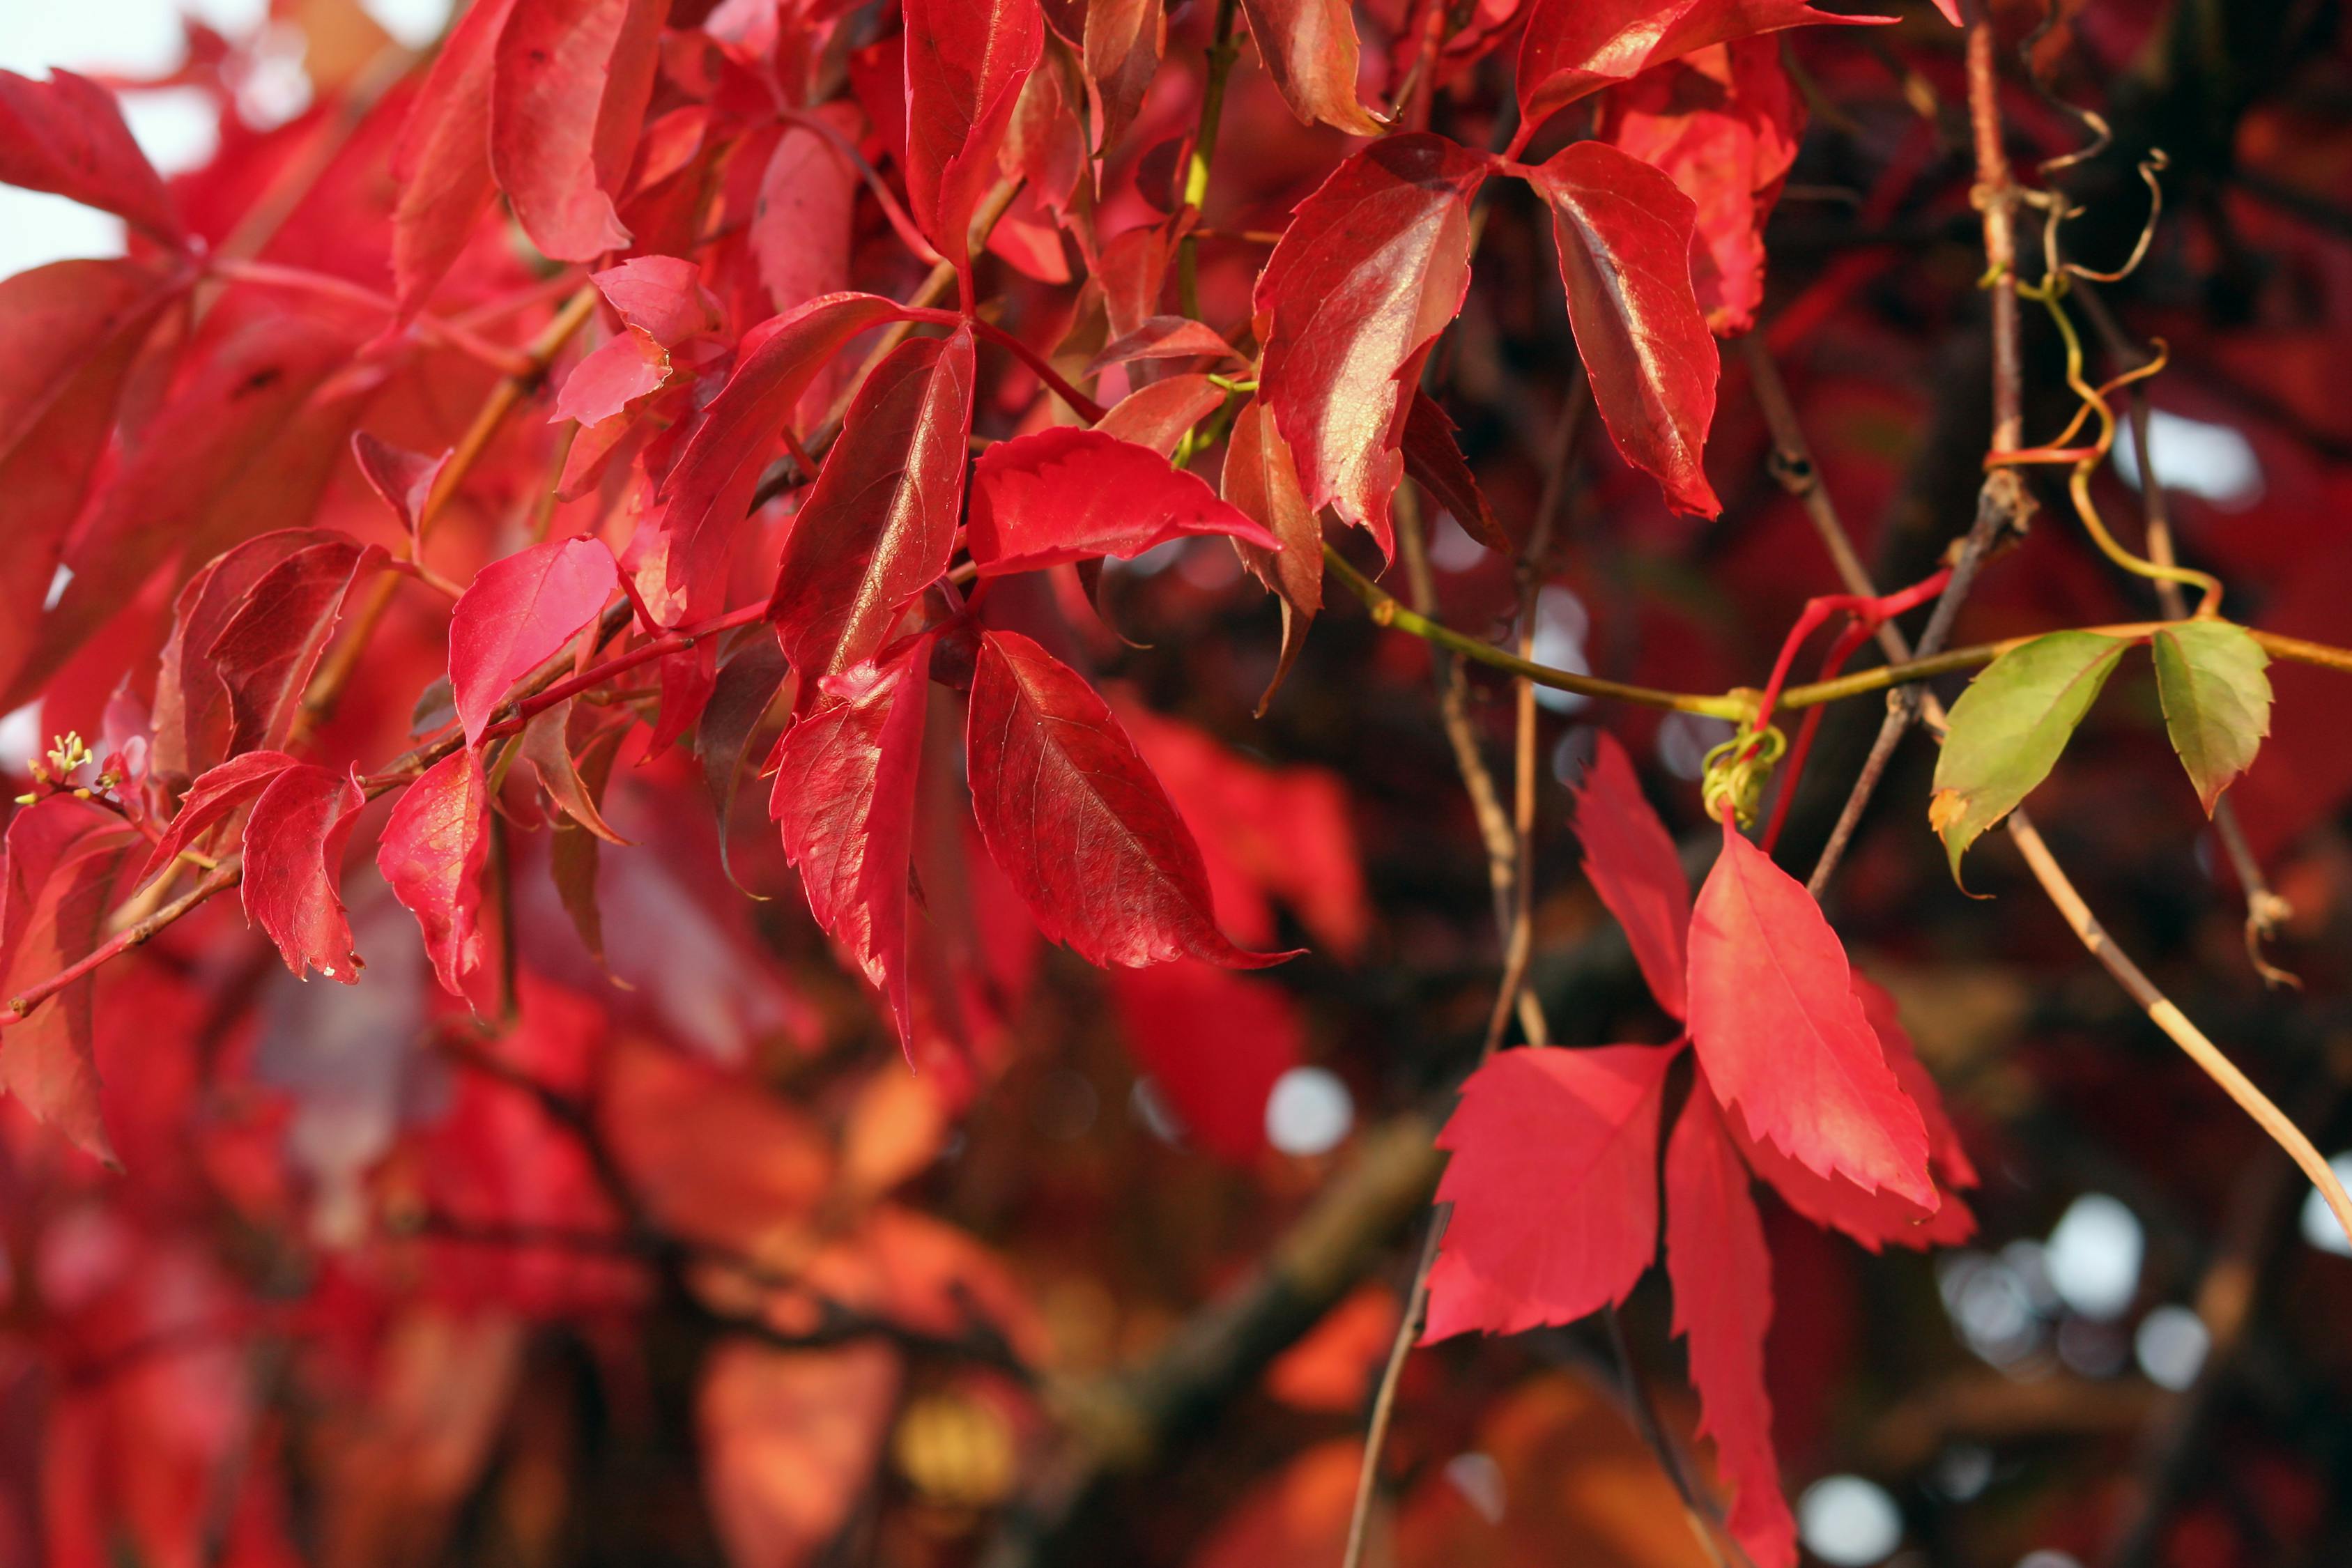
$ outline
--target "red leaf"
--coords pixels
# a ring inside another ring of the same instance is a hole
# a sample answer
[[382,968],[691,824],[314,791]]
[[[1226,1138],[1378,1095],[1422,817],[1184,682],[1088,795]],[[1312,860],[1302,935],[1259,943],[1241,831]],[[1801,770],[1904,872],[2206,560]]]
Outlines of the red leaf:
[[1595,1049],[1518,1048],[1494,1057],[1471,1077],[1437,1143],[1453,1154],[1436,1196],[1453,1205],[1431,1281],[1424,1343],[1470,1330],[1511,1334],[1543,1324],[1564,1324],[1625,1300],[1654,1255],[1658,1226],[1656,1170],[1660,1117],[1666,1073],[1676,1049],[1616,1045]]
[[574,420],[584,426],[598,425],[623,412],[629,405],[660,389],[672,374],[672,362],[667,350],[646,334],[629,327],[583,357],[566,376],[551,416],[551,421]]
[[465,997],[467,978],[481,968],[488,952],[479,924],[482,895],[481,874],[487,859],[489,826],[487,785],[479,752],[470,748],[449,754],[406,788],[396,804],[381,839],[376,863],[397,900],[417,917],[436,973],[446,991]]
[[939,253],[968,276],[970,231],[973,212],[997,176],[997,157],[1024,83],[1042,54],[1045,30],[1037,0],[904,0],[908,158],[905,171],[910,207]]
[[1228,1163],[1247,1165],[1267,1147],[1266,1106],[1278,1080],[1301,1060],[1306,1031],[1289,995],[1275,984],[1181,958],[1167,965],[1112,971],[1109,992],[1118,1012],[1120,1030],[1139,1066],[1149,1073],[1187,1133],[1207,1152]]
[[580,538],[537,544],[484,567],[457,603],[450,622],[448,666],[456,707],[469,746],[478,742],[494,710],[516,681],[558,651],[595,617],[616,587],[618,573],[609,549],[597,538]]
[[341,606],[352,584],[383,559],[381,546],[363,546],[336,535],[312,535],[319,541],[298,550],[257,578],[208,649],[208,659],[226,692],[231,721],[230,754],[284,744],[311,675],[340,618]]
[[1843,1174],[1825,1177],[1814,1173],[1772,1145],[1747,1137],[1733,1118],[1727,1125],[1754,1173],[1769,1184],[1790,1208],[1821,1227],[1840,1231],[1874,1254],[1889,1245],[1917,1250],[1964,1244],[1975,1232],[1974,1217],[1963,1201],[1940,1188],[1938,1205],[1931,1211],[1887,1191],[1866,1192]]
[[1942,1184],[1966,1190],[1979,1185],[1979,1177],[1946,1109],[1938,1085],[1917,1058],[1915,1044],[1902,1023],[1895,998],[1883,987],[1857,972],[1852,975],[1853,989],[1885,1052],[1888,1065],[1919,1110],[1930,1138],[1931,1163]]
[[803,394],[835,353],[861,331],[899,317],[899,306],[877,296],[853,293],[823,296],[756,329],[745,338],[735,371],[701,418],[661,487],[664,504],[657,526],[667,538],[667,587],[686,606],[688,616],[717,609],[723,595],[730,551],[761,472]]
[[1644,74],[1604,99],[1599,139],[1665,172],[1696,205],[1698,244],[1691,252],[1694,289],[1710,327],[1718,336],[1732,337],[1751,329],[1762,300],[1765,260],[1763,231],[1796,154],[1805,122],[1805,108],[1782,66],[1776,40],[1748,38],[1707,49]]
[[1690,261],[1696,207],[1666,175],[1611,146],[1587,141],[1567,148],[1528,175],[1553,206],[1557,246],[1572,329],[1601,413],[1622,455],[1661,482],[1669,503],[1682,512],[1712,517],[1722,510],[1703,472],[1702,453],[1714,410],[1720,356],[1692,289]]
[[1087,365],[1086,375],[1092,376],[1111,366],[1143,361],[1192,358],[1209,353],[1227,360],[1240,357],[1223,336],[1202,322],[1181,315],[1151,316],[1137,330],[1105,346]]
[[734,805],[746,753],[789,672],[782,649],[769,637],[752,637],[739,646],[719,670],[710,699],[698,720],[693,746],[716,819],[722,871],[734,882],[729,849]]
[[211,649],[220,635],[241,610],[252,587],[279,564],[317,540],[318,534],[309,530],[286,530],[260,535],[206,563],[183,588],[178,597],[173,626],[161,655],[154,709],[154,770],[164,778],[183,780],[206,773],[228,755],[233,723],[227,689],[212,660]]
[[416,533],[433,489],[454,452],[446,447],[436,458],[391,445],[362,430],[352,437],[352,451],[362,474],[372,489],[390,507],[412,537]]
[[400,198],[394,214],[393,259],[396,289],[404,314],[418,310],[465,247],[495,192],[489,160],[493,52],[514,0],[477,0],[454,24],[409,111],[392,161]]
[[1094,430],[1153,450],[1169,458],[1186,433],[1223,403],[1225,393],[1204,374],[1185,374],[1168,377],[1137,389],[1110,408],[1094,426]]
[[298,760],[281,752],[251,752],[205,771],[190,787],[179,811],[150,855],[139,879],[142,883],[155,877],[184,851],[201,843],[205,836],[236,811],[251,803],[280,773],[298,764]]
[[118,396],[152,321],[174,293],[149,268],[124,260],[78,260],[56,263],[0,279],[0,495],[7,496],[7,522],[0,531],[0,686],[30,653],[64,547],[111,436]]
[[947,338],[914,340],[894,351],[858,390],[838,441],[827,455],[787,537],[769,614],[788,658],[808,683],[869,659],[888,641],[904,610],[947,570],[963,500],[972,405],[973,344],[968,328]]
[[337,889],[344,847],[366,799],[355,780],[313,764],[298,763],[280,769],[259,794],[246,822],[241,893],[248,920],[261,924],[298,978],[307,978],[307,967],[348,984],[356,984],[362,965]]
[[1689,1024],[1700,1061],[1726,1106],[1738,1110],[1751,1136],[1773,1143],[1819,1176],[1845,1175],[1867,1192],[1885,1189],[1931,1210],[1937,1201],[1928,1170],[1928,1139],[1920,1111],[1905,1092],[1853,993],[1845,952],[1810,893],[1728,824],[1722,852],[1700,893],[1691,922],[1688,965]]
[[1357,95],[1360,48],[1350,0],[1242,0],[1243,8],[1265,69],[1292,111],[1303,125],[1319,121],[1353,135],[1377,135],[1384,129],[1382,122],[1363,107]]
[[1105,149],[1113,148],[1134,120],[1159,67],[1166,40],[1165,0],[1092,0],[1087,9],[1082,37],[1083,72],[1097,105],[1092,145]]
[[1302,649],[1307,629],[1320,609],[1323,571],[1321,519],[1303,494],[1292,454],[1262,403],[1255,395],[1238,412],[1229,432],[1220,486],[1224,498],[1282,542],[1281,552],[1268,552],[1236,540],[1236,549],[1245,568],[1282,603],[1283,641],[1277,669],[1257,708],[1261,716]]
[[719,323],[717,306],[700,282],[698,267],[692,261],[667,256],[643,256],[592,274],[592,280],[628,329],[642,332],[664,348],[673,347],[688,338],[713,330]]
[[[116,877],[137,837],[119,817],[66,795],[52,795],[16,813],[7,825],[5,864],[0,866],[0,996],[13,996],[89,955],[102,935]],[[42,1121],[55,1125],[79,1146],[108,1163],[117,1163],[100,1113],[99,1079],[91,1052],[91,982],[85,977],[52,996],[0,1037],[0,1088],[16,1096]]]
[[1674,1295],[1674,1330],[1687,1338],[1691,1378],[1701,1400],[1700,1431],[1717,1444],[1719,1472],[1737,1490],[1729,1528],[1759,1568],[1792,1568],[1797,1562],[1794,1521],[1782,1497],[1771,1439],[1771,1408],[1764,1374],[1763,1348],[1772,1312],[1771,1261],[1743,1166],[1701,1075],[1669,1140],[1665,1168],[1667,1268]]
[[769,1349],[747,1338],[718,1346],[702,1368],[695,1415],[710,1519],[730,1562],[770,1568],[807,1568],[839,1534],[866,1489],[896,1407],[901,1373],[898,1352],[887,1343],[866,1342],[820,1351]]
[[990,855],[1019,892],[1042,931],[1098,966],[1141,966],[1188,955],[1226,967],[1258,968],[1294,955],[1244,952],[1217,930],[1201,853],[1189,830],[1108,709],[1084,679],[1024,636],[985,631],[968,710],[967,761],[976,817]]
[[1535,0],[1520,47],[1517,83],[1523,122],[1531,131],[1563,106],[1654,67],[1709,46],[1808,24],[1875,24],[1893,18],[1840,16],[1816,9],[1798,0]]
[[574,704],[568,698],[539,712],[525,726],[517,742],[522,756],[530,763],[543,790],[568,820],[606,842],[625,847],[630,841],[614,832],[604,819],[588,785],[580,773],[566,733]]
[[864,663],[824,682],[826,700],[797,721],[782,739],[770,810],[781,827],[785,855],[799,870],[814,918],[845,948],[887,1000],[903,1043],[911,1055],[912,1026],[906,952],[909,868],[915,825],[916,787],[929,696],[931,637],[924,636],[886,664]]
[[89,79],[62,69],[53,69],[46,82],[0,69],[0,183],[55,194],[121,216],[167,245],[177,246],[184,231],[169,194],[128,130],[113,95]]
[[849,258],[860,183],[858,172],[829,140],[814,131],[792,124],[783,128],[763,173],[747,240],[773,309],[789,311],[815,297],[847,288],[850,279]]
[[1312,507],[1332,504],[1345,521],[1370,530],[1386,555],[1393,553],[1388,504],[1404,468],[1399,447],[1411,403],[1406,394],[1427,349],[1461,308],[1470,278],[1470,199],[1491,169],[1487,157],[1426,132],[1383,139],[1349,160],[1299,206],[1256,286],[1256,309],[1273,319],[1263,362],[1261,394],[1294,453],[1304,492]]
[[1402,447],[1407,473],[1472,536],[1496,552],[1512,555],[1517,548],[1495,516],[1456,442],[1456,427],[1442,407],[1416,386],[1404,428]]
[[498,38],[490,82],[489,158],[493,173],[513,204],[517,220],[541,253],[558,260],[586,261],[630,243],[614,205],[628,170],[661,57],[658,39],[668,0],[513,0]]
[[1215,493],[1203,480],[1146,447],[1096,431],[1059,426],[999,443],[981,457],[974,469],[967,540],[971,556],[982,578],[1107,555],[1128,559],[1181,537],[1225,534],[1270,551],[1283,548],[1276,538]]
[[1596,893],[1622,926],[1642,972],[1660,1006],[1677,1019],[1686,1019],[1685,977],[1692,905],[1688,881],[1669,833],[1645,798],[1622,747],[1609,732],[1599,732],[1595,754],[1576,791],[1575,829],[1584,852],[1584,869]]

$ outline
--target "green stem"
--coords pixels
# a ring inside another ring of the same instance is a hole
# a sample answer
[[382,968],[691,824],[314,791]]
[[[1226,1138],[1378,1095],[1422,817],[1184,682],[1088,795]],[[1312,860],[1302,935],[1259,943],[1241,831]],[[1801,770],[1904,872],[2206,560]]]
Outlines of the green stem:
[[[1220,0],[1213,41],[1207,54],[1207,73],[1194,147],[1184,167],[1179,208],[1198,215],[1205,200],[1217,142],[1227,79],[1240,51],[1235,37],[1238,0]],[[1179,297],[1183,314],[1198,319],[1197,239],[1189,233],[1180,242],[1177,258]]]

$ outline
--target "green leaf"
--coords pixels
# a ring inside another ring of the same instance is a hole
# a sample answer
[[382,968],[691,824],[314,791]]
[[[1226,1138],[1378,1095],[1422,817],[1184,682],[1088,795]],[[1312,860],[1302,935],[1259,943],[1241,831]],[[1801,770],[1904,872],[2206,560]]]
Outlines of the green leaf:
[[2273,690],[2264,672],[2270,657],[2245,629],[2223,621],[2198,621],[2158,632],[2152,641],[2158,692],[2170,737],[2210,817],[2223,789],[2251,764],[2268,730]]
[[2001,656],[1980,672],[1953,707],[1929,804],[1929,825],[1943,837],[1956,882],[1962,856],[1975,839],[2007,816],[2050,772],[2129,642],[2093,633],[2067,631],[2039,637]]

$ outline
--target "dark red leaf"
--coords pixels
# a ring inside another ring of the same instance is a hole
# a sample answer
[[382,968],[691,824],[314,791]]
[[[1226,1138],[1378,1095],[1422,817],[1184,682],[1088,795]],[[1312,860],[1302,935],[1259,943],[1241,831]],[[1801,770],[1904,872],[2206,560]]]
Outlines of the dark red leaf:
[[1087,8],[1081,42],[1084,75],[1096,100],[1092,145],[1102,150],[1114,147],[1133,121],[1158,69],[1166,41],[1165,0],[1092,0]]
[[970,701],[966,758],[977,820],[991,857],[1013,882],[1043,932],[1098,966],[1139,966],[1189,956],[1227,967],[1261,968],[1294,954],[1259,954],[1238,950],[1215,925],[1205,869],[1193,837],[1106,704],[1084,679],[1024,636],[985,631]]
[[663,482],[659,528],[667,538],[667,589],[691,617],[720,607],[731,548],[761,470],[802,397],[835,352],[860,332],[898,317],[898,305],[871,294],[838,294],[821,297],[756,329],[744,341],[735,371],[696,426],[684,451]]
[[[52,795],[16,813],[8,823],[0,885],[0,996],[12,997],[87,956],[101,939],[116,879],[138,837],[119,816],[66,795]],[[52,996],[0,1037],[0,1085],[41,1121],[52,1124],[81,1148],[110,1164],[116,1161],[100,1112],[98,1075],[91,1053],[91,982],[86,977]]]
[[436,458],[391,445],[362,430],[352,435],[352,452],[364,479],[400,520],[404,530],[415,536],[433,489],[454,452],[446,447]]
[[392,163],[400,195],[394,216],[393,256],[396,289],[404,314],[417,310],[466,247],[495,192],[489,160],[492,61],[513,0],[476,0],[454,24],[407,115]]
[[1622,455],[1660,481],[1669,503],[1682,512],[1712,517],[1722,510],[1703,471],[1702,455],[1715,405],[1720,357],[1692,288],[1690,260],[1696,208],[1665,174],[1605,143],[1576,142],[1528,175],[1553,206],[1557,247],[1572,329],[1599,409]]
[[1259,399],[1254,396],[1238,411],[1230,431],[1220,486],[1224,498],[1283,542],[1282,552],[1271,553],[1237,540],[1235,547],[1244,566],[1281,602],[1283,631],[1279,665],[1257,709],[1261,715],[1296,661],[1309,626],[1320,609],[1323,570],[1321,519],[1304,496],[1291,453]]
[[1436,402],[1416,387],[1404,428],[1402,446],[1407,473],[1471,535],[1490,549],[1509,556],[1517,548],[1494,514],[1460,449],[1454,423]]
[[971,556],[982,576],[1040,569],[1063,563],[1108,556],[1129,559],[1159,545],[1187,536],[1223,534],[1267,550],[1281,550],[1281,542],[1240,510],[1219,498],[1203,480],[1144,447],[1095,431],[1060,426],[999,443],[982,456],[974,468],[967,539]]
[[1266,71],[1301,124],[1321,121],[1353,135],[1377,135],[1386,127],[1362,106],[1357,92],[1360,47],[1350,0],[1242,0],[1242,6]]
[[1523,121],[1530,130],[1565,105],[1652,68],[1709,46],[1808,24],[1879,23],[1892,18],[1844,16],[1816,9],[1798,0],[1535,0],[1518,55],[1517,89]]
[[1645,798],[1622,746],[1608,732],[1598,733],[1595,754],[1576,791],[1575,829],[1584,851],[1584,868],[1596,893],[1622,924],[1643,975],[1659,1005],[1676,1019],[1686,1018],[1685,977],[1692,905],[1688,881],[1670,835]]
[[1700,1430],[1717,1445],[1718,1471],[1737,1492],[1729,1521],[1732,1532],[1759,1568],[1793,1568],[1798,1560],[1794,1522],[1781,1492],[1771,1437],[1772,1409],[1765,1381],[1763,1353],[1773,1307],[1771,1263],[1748,1177],[1701,1074],[1669,1140],[1665,1168],[1667,1267],[1674,1298],[1674,1330],[1686,1337],[1692,1382],[1701,1399]]
[[1311,506],[1332,505],[1345,521],[1370,530],[1386,555],[1393,552],[1388,505],[1404,468],[1399,449],[1411,403],[1407,395],[1426,351],[1460,310],[1470,277],[1470,198],[1491,170],[1487,156],[1428,133],[1410,133],[1381,140],[1349,160],[1299,206],[1256,285],[1256,309],[1272,319],[1262,365],[1260,394],[1294,453],[1304,493]]
[[1852,975],[1853,989],[1883,1048],[1889,1067],[1919,1110],[1930,1138],[1931,1163],[1941,1184],[1949,1188],[1969,1189],[1979,1185],[1979,1176],[1943,1102],[1940,1088],[1918,1058],[1914,1042],[1902,1023],[1895,998],[1883,987],[1857,972]]
[[735,801],[748,750],[790,669],[780,647],[770,637],[754,634],[735,649],[719,669],[713,691],[697,724],[694,749],[717,822],[721,870],[734,882],[729,848]]
[[356,984],[362,965],[338,890],[344,848],[366,799],[355,779],[310,763],[297,763],[276,773],[253,804],[244,833],[241,893],[247,919],[262,926],[298,978],[306,978],[310,967],[346,984]]
[[227,689],[212,661],[211,647],[245,605],[250,588],[287,559],[318,541],[320,534],[309,530],[288,530],[260,535],[208,562],[188,582],[178,595],[173,626],[161,655],[154,708],[154,770],[163,778],[184,780],[204,773],[228,756],[233,724]]
[[662,54],[656,45],[669,0],[514,0],[497,40],[489,92],[489,162],[524,231],[543,254],[560,260],[586,261],[630,243],[614,204],[626,176]]
[[907,961],[908,887],[915,823],[915,789],[929,696],[929,670],[933,639],[925,636],[885,664],[863,663],[824,681],[824,700],[800,718],[783,738],[770,807],[789,860],[799,869],[814,918],[837,941],[884,996],[911,1060],[913,1026]]
[[915,339],[894,351],[858,390],[839,439],[828,453],[788,535],[769,613],[787,658],[808,683],[870,659],[890,638],[901,615],[948,567],[963,499],[972,404],[974,345],[968,328],[944,339]]
[[1645,73],[1604,99],[1599,139],[1664,171],[1694,201],[1698,244],[1691,252],[1694,292],[1712,331],[1729,338],[1750,329],[1762,300],[1765,260],[1763,230],[1795,157],[1805,122],[1804,104],[1781,64],[1778,41],[1759,37],[1712,47]]
[[1226,393],[1206,375],[1188,374],[1171,376],[1139,388],[1112,406],[1095,426],[1093,429],[1170,457],[1185,434],[1223,404]]
[[1112,970],[1109,990],[1128,1047],[1191,1139],[1217,1158],[1244,1166],[1255,1161],[1267,1147],[1266,1107],[1278,1080],[1301,1060],[1306,1033],[1297,1008],[1284,989],[1264,979],[1238,974],[1192,959],[1146,968]]
[[486,962],[488,946],[480,928],[483,870],[488,856],[489,824],[487,785],[479,753],[469,747],[447,756],[408,786],[396,804],[380,843],[376,863],[397,900],[416,916],[436,975],[446,990],[460,997],[467,994],[467,982]]
[[457,603],[450,620],[448,666],[456,706],[469,746],[475,744],[513,683],[558,651],[595,618],[616,587],[618,573],[610,551],[600,539],[580,538],[537,544],[484,567]]
[[[555,824],[549,852],[550,873],[560,900],[588,952],[601,968],[606,962],[597,886],[602,840],[585,828],[567,819]],[[575,766],[587,799],[601,812],[614,765],[631,726],[617,723],[593,731],[575,756]]]
[[523,757],[530,763],[542,788],[566,818],[607,842],[625,846],[629,843],[606,824],[577,768],[567,733],[573,705],[569,698],[541,711],[526,724],[517,742]]
[[1656,1252],[1658,1224],[1656,1160],[1665,1075],[1675,1050],[1616,1045],[1594,1049],[1528,1048],[1499,1053],[1471,1076],[1438,1143],[1452,1154],[1437,1196],[1453,1206],[1432,1276],[1423,1343],[1471,1330],[1510,1334],[1545,1324],[1564,1324],[1625,1300]]
[[35,268],[0,280],[0,495],[7,496],[7,522],[0,531],[0,686],[29,655],[68,537],[113,430],[117,400],[149,327],[173,293],[150,268],[124,260],[73,260]]
[[1938,1205],[1931,1211],[1887,1191],[1865,1192],[1844,1175],[1819,1176],[1774,1146],[1746,1136],[1734,1117],[1726,1124],[1753,1173],[1773,1188],[1791,1209],[1823,1228],[1840,1231],[1874,1254],[1889,1245],[1916,1250],[1960,1245],[1974,1234],[1975,1219],[1964,1202],[1939,1185]]
[[982,197],[998,177],[997,156],[1025,81],[1044,49],[1045,27],[1037,0],[904,0],[908,162],[905,172],[910,207],[940,254],[968,272],[971,219]]
[[1927,1210],[1937,1202],[1928,1169],[1928,1137],[1920,1113],[1895,1077],[1853,991],[1845,952],[1810,893],[1728,824],[1724,826],[1722,852],[1699,895],[1690,925],[1687,1015],[1699,1059],[1726,1106],[1739,1112],[1751,1137],[1773,1143],[1819,1176],[1845,1175],[1865,1191],[1887,1190]]
[[362,546],[339,535],[320,534],[257,578],[208,649],[207,659],[227,694],[231,727],[229,754],[282,745],[289,733],[311,675],[338,622],[351,585],[384,559],[381,546]]
[[139,879],[143,882],[154,878],[183,852],[199,846],[214,828],[257,798],[265,787],[287,768],[297,765],[298,759],[281,752],[252,752],[207,769],[189,788],[179,810],[148,858]]
[[0,183],[55,194],[118,215],[168,245],[178,245],[184,230],[169,193],[127,129],[113,95],[87,78],[54,68],[45,82],[0,69]]
[[1138,330],[1106,345],[1089,363],[1085,373],[1090,377],[1111,366],[1144,361],[1192,358],[1207,354],[1237,361],[1240,357],[1223,336],[1203,323],[1185,316],[1150,316]]

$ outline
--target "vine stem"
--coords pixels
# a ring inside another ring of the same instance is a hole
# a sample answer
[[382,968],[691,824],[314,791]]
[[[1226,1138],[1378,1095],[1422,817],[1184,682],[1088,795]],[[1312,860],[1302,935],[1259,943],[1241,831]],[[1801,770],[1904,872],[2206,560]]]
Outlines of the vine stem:
[[[1236,34],[1238,0],[1219,0],[1213,41],[1208,50],[1201,110],[1192,149],[1182,168],[1175,195],[1180,214],[1198,217],[1205,202],[1217,143],[1228,78],[1240,52]],[[1200,312],[1197,269],[1197,234],[1188,231],[1178,243],[1176,264],[1179,303],[1183,314],[1196,319]]]

